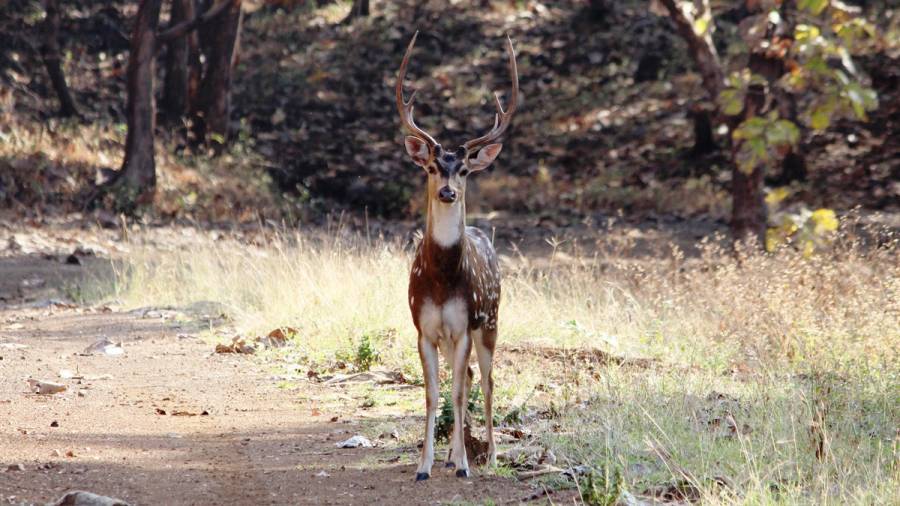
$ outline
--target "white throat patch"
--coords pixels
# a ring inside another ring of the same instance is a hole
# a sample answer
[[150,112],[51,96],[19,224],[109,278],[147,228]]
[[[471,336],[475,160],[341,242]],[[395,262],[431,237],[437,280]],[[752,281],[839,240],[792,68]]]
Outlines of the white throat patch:
[[431,210],[431,237],[440,247],[447,248],[454,245],[460,240],[462,232],[462,217],[461,215],[463,211],[462,202],[458,201],[450,205],[438,203],[432,203]]

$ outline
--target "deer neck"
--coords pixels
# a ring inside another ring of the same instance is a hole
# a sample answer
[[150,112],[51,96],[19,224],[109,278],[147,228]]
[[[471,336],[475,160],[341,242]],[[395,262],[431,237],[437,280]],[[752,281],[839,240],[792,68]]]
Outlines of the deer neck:
[[459,262],[465,239],[465,207],[464,198],[460,198],[457,202],[451,205],[445,205],[430,199],[428,205],[426,223],[425,246],[430,252],[432,256],[443,257],[434,259],[452,262]]

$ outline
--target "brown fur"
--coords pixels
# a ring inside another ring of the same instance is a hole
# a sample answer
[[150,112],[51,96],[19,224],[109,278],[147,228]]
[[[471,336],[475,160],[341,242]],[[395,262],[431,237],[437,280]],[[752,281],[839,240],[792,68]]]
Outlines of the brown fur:
[[485,347],[493,351],[495,343],[498,311],[501,291],[499,263],[494,249],[486,235],[477,228],[467,226],[460,241],[448,248],[444,248],[429,239],[428,234],[419,245],[412,268],[409,287],[410,307],[416,328],[420,331],[419,318],[422,306],[427,298],[439,307],[456,296],[465,300],[468,311],[469,331],[483,329]]

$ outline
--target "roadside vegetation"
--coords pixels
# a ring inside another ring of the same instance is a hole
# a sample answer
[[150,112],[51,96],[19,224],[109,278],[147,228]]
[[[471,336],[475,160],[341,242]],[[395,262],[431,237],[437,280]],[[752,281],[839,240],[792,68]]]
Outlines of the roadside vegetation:
[[[511,454],[495,472],[521,475],[550,462],[563,469],[581,467],[578,480],[554,472],[542,477],[550,487],[579,487],[587,503],[602,504],[595,496],[627,494],[713,503],[888,504],[899,487],[897,421],[900,417],[900,268],[897,237],[847,219],[827,250],[811,255],[799,248],[781,247],[769,254],[750,249],[736,254],[709,240],[691,257],[665,244],[653,256],[635,257],[627,234],[617,239],[602,234],[557,248],[549,257],[510,253],[503,256],[504,287],[497,371],[498,422],[512,437],[502,446]],[[276,370],[292,372],[285,386],[321,375],[374,368],[400,371],[408,384],[418,384],[421,375],[405,294],[411,251],[398,241],[367,238],[339,231],[317,237],[274,230],[249,244],[219,238],[168,251],[142,247],[136,237],[107,294],[127,307],[160,306],[184,307],[213,302],[227,318],[207,331],[211,342],[263,334],[279,326],[291,328],[290,345],[262,355]],[[419,388],[390,393],[366,385],[351,388],[362,409],[415,416],[397,443],[415,444],[422,399]]]

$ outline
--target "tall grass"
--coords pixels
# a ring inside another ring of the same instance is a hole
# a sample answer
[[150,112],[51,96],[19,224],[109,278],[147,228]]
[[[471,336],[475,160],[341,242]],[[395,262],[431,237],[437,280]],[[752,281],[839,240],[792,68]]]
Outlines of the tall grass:
[[[593,378],[576,363],[537,366],[527,372],[500,365],[497,378],[501,409],[531,399],[532,388],[551,392],[555,418],[533,423],[546,424],[541,440],[566,460],[619,470],[627,490],[646,493],[667,483],[690,485],[698,496],[713,503],[869,504],[895,502],[900,479],[897,429],[900,418],[900,246],[889,233],[863,239],[847,234],[830,250],[809,258],[789,249],[770,254],[725,251],[716,240],[705,241],[690,258],[673,247],[653,257],[635,257],[627,240],[612,251],[602,248],[557,250],[549,257],[536,258],[514,252],[502,254],[504,277],[500,317],[501,345],[530,342],[561,347],[596,346],[612,353],[655,358],[652,368],[608,366]],[[280,325],[298,328],[297,348],[325,357],[353,347],[363,335],[373,336],[389,364],[415,367],[415,337],[407,306],[406,285],[412,251],[400,243],[337,233],[319,237],[271,231],[250,244],[227,240],[205,240],[169,251],[135,246],[117,272],[115,294],[128,306],[157,305],[185,306],[204,300],[223,304],[240,333],[262,333]]]

